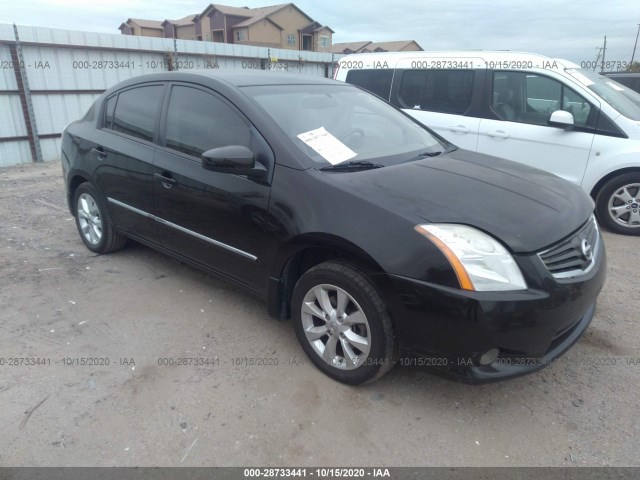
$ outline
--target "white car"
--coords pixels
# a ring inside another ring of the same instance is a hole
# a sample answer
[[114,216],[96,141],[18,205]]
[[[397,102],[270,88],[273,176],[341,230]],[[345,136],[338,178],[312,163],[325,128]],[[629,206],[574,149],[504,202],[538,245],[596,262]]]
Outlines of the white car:
[[477,51],[473,52],[411,52],[356,54],[341,58],[334,78],[360,86],[391,102],[460,148],[508,159],[551,172],[580,186],[593,197],[599,222],[617,233],[640,235],[640,94],[606,77],[581,68],[568,61],[527,53]]

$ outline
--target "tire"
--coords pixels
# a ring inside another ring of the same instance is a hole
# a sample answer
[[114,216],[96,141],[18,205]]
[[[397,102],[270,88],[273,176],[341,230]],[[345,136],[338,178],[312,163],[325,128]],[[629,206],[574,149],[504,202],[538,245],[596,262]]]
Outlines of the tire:
[[596,198],[596,210],[597,216],[601,224],[611,231],[622,234],[631,235],[640,235],[640,173],[633,172],[620,175],[613,178],[606,182],[600,190]]
[[91,184],[84,182],[75,191],[73,199],[73,210],[78,231],[86,247],[93,252],[98,253],[107,253],[116,251],[122,249],[125,245],[126,241],[126,237],[115,231],[106,210],[103,198]]
[[345,384],[356,385],[375,380],[381,377],[394,366],[397,350],[397,344],[391,319],[379,294],[364,274],[349,264],[330,261],[313,267],[302,275],[293,291],[291,307],[296,335],[304,351],[317,368],[330,377]]

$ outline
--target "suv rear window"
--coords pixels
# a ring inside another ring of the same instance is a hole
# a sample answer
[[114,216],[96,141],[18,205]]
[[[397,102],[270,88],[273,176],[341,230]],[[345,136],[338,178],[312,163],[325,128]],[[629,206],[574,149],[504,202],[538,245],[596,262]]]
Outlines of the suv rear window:
[[474,73],[472,70],[461,70],[408,70],[404,72],[399,92],[400,101],[405,108],[455,114],[462,114],[468,110],[471,104]]
[[388,101],[390,96],[391,87],[393,76],[393,70],[389,69],[365,69],[363,70],[351,70],[347,73],[346,82],[360,87]]
[[640,93],[640,73],[629,73],[631,74],[611,75],[607,75],[608,77],[625,86],[635,91]]

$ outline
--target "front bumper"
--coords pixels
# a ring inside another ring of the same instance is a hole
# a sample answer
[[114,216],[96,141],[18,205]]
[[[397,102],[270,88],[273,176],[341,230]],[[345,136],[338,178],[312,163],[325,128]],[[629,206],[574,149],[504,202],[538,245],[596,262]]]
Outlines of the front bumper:
[[[383,274],[379,280],[394,322],[401,352],[399,364],[430,369],[436,373],[468,383],[482,383],[501,380],[531,373],[551,363],[570,348],[584,332],[593,318],[597,297],[603,286],[606,274],[606,251],[601,248],[593,269],[587,274],[577,278],[560,281],[552,277],[536,255],[523,256],[516,258],[529,285],[529,290],[508,292],[477,292],[450,288],[400,276]],[[496,360],[487,365],[481,365],[480,358],[484,353],[496,347],[501,351]]]

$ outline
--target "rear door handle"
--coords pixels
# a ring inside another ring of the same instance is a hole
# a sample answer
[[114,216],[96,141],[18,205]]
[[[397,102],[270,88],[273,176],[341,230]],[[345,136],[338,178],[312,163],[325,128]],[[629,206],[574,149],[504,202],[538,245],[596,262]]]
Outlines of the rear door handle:
[[164,187],[167,188],[171,188],[177,183],[175,179],[165,175],[171,175],[167,172],[163,172],[163,174],[159,173],[155,173],[154,176],[156,179],[160,180]]
[[509,138],[510,136],[511,135],[501,130],[496,130],[498,131],[489,131],[488,130],[487,135],[491,137],[504,138]]
[[103,149],[103,148],[99,146],[100,147],[95,147],[91,149],[92,153],[96,154],[97,158],[101,160],[105,158],[106,158],[107,154]]
[[455,126],[451,126],[450,125],[449,130],[457,133],[469,133],[470,131],[470,129],[462,125],[457,125]]

